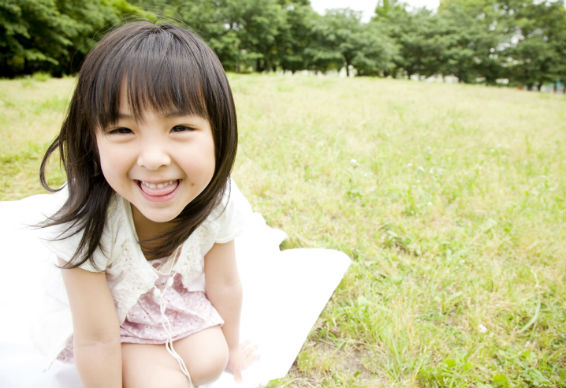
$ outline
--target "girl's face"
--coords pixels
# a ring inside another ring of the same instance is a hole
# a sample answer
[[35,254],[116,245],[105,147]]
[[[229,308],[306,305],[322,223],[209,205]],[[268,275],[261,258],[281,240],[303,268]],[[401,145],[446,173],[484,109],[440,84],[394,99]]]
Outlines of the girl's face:
[[[120,103],[119,120],[109,127],[99,129],[96,136],[102,172],[109,185],[119,194],[131,203],[133,215],[138,235],[161,231],[166,223],[177,217],[186,206],[203,191],[211,180],[215,170],[215,159],[214,144],[210,122],[199,115],[187,115],[172,111],[161,113],[150,110],[145,110],[142,117],[134,117],[128,103]],[[127,101],[125,96],[120,101]]]

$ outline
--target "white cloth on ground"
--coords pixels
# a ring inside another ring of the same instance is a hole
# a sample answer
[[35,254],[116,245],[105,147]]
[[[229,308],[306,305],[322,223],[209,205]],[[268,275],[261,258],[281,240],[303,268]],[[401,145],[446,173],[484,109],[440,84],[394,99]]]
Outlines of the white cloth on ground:
[[[260,214],[252,213],[242,234],[236,238],[236,252],[240,274],[244,288],[244,295],[241,320],[241,341],[249,340],[259,346],[260,359],[244,371],[242,383],[236,383],[231,374],[224,372],[210,387],[252,387],[265,385],[268,381],[285,376],[288,372],[317,318],[350,264],[350,260],[343,252],[321,249],[296,249],[280,251],[279,246],[286,236],[282,231],[268,227]],[[57,208],[59,203],[54,195],[43,194],[16,201],[0,202],[0,242],[2,266],[0,273],[0,304],[4,318],[0,324],[0,386],[21,387],[74,387],[81,386],[75,366],[56,362],[47,372],[42,372],[43,360],[32,345],[30,338],[31,323],[39,306],[38,293],[42,292],[42,271],[46,270],[45,261],[39,258],[48,252],[26,225],[34,224],[41,220],[42,214],[48,214]]]

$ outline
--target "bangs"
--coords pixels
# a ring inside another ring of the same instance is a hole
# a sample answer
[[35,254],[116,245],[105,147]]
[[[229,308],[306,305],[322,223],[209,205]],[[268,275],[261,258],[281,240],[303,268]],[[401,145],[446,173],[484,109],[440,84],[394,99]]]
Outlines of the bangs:
[[198,115],[210,119],[203,90],[203,73],[196,57],[199,53],[190,43],[179,39],[167,30],[159,30],[132,37],[119,45],[115,45],[99,66],[99,74],[95,76],[90,95],[91,119],[95,127],[104,128],[118,120],[120,111],[121,98],[127,98],[127,104],[135,118],[140,118],[145,110],[152,110],[164,114],[172,112],[189,115]]

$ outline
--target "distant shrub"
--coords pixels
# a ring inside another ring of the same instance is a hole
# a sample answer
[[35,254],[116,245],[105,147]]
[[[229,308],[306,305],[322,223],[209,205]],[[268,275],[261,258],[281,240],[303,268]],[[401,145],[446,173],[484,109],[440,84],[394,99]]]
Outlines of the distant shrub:
[[47,73],[43,72],[34,72],[31,78],[35,81],[42,82],[44,82],[51,78],[51,75]]

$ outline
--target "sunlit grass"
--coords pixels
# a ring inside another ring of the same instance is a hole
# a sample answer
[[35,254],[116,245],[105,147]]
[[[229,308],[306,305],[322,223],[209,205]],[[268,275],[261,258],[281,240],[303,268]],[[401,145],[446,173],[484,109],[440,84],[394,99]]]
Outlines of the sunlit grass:
[[[20,79],[9,81],[0,81],[0,151],[0,199],[5,200],[17,199],[41,191],[38,176],[38,170],[41,159],[48,145],[52,141],[61,125],[74,86],[75,80],[71,78],[61,79],[47,79],[41,76]],[[54,184],[64,182],[62,174],[55,167],[52,179]]]
[[[564,96],[483,87],[373,79],[347,79],[307,76],[230,75],[238,112],[240,136],[239,152],[233,176],[256,210],[262,213],[270,225],[282,228],[289,236],[283,247],[323,247],[344,250],[354,262],[313,329],[289,376],[271,384],[275,387],[307,386],[394,387],[564,387],[566,366],[566,125]],[[75,80],[28,80],[0,81],[0,200],[15,199],[40,192],[37,171],[42,154],[58,130]],[[54,164],[52,182],[64,181]]]

